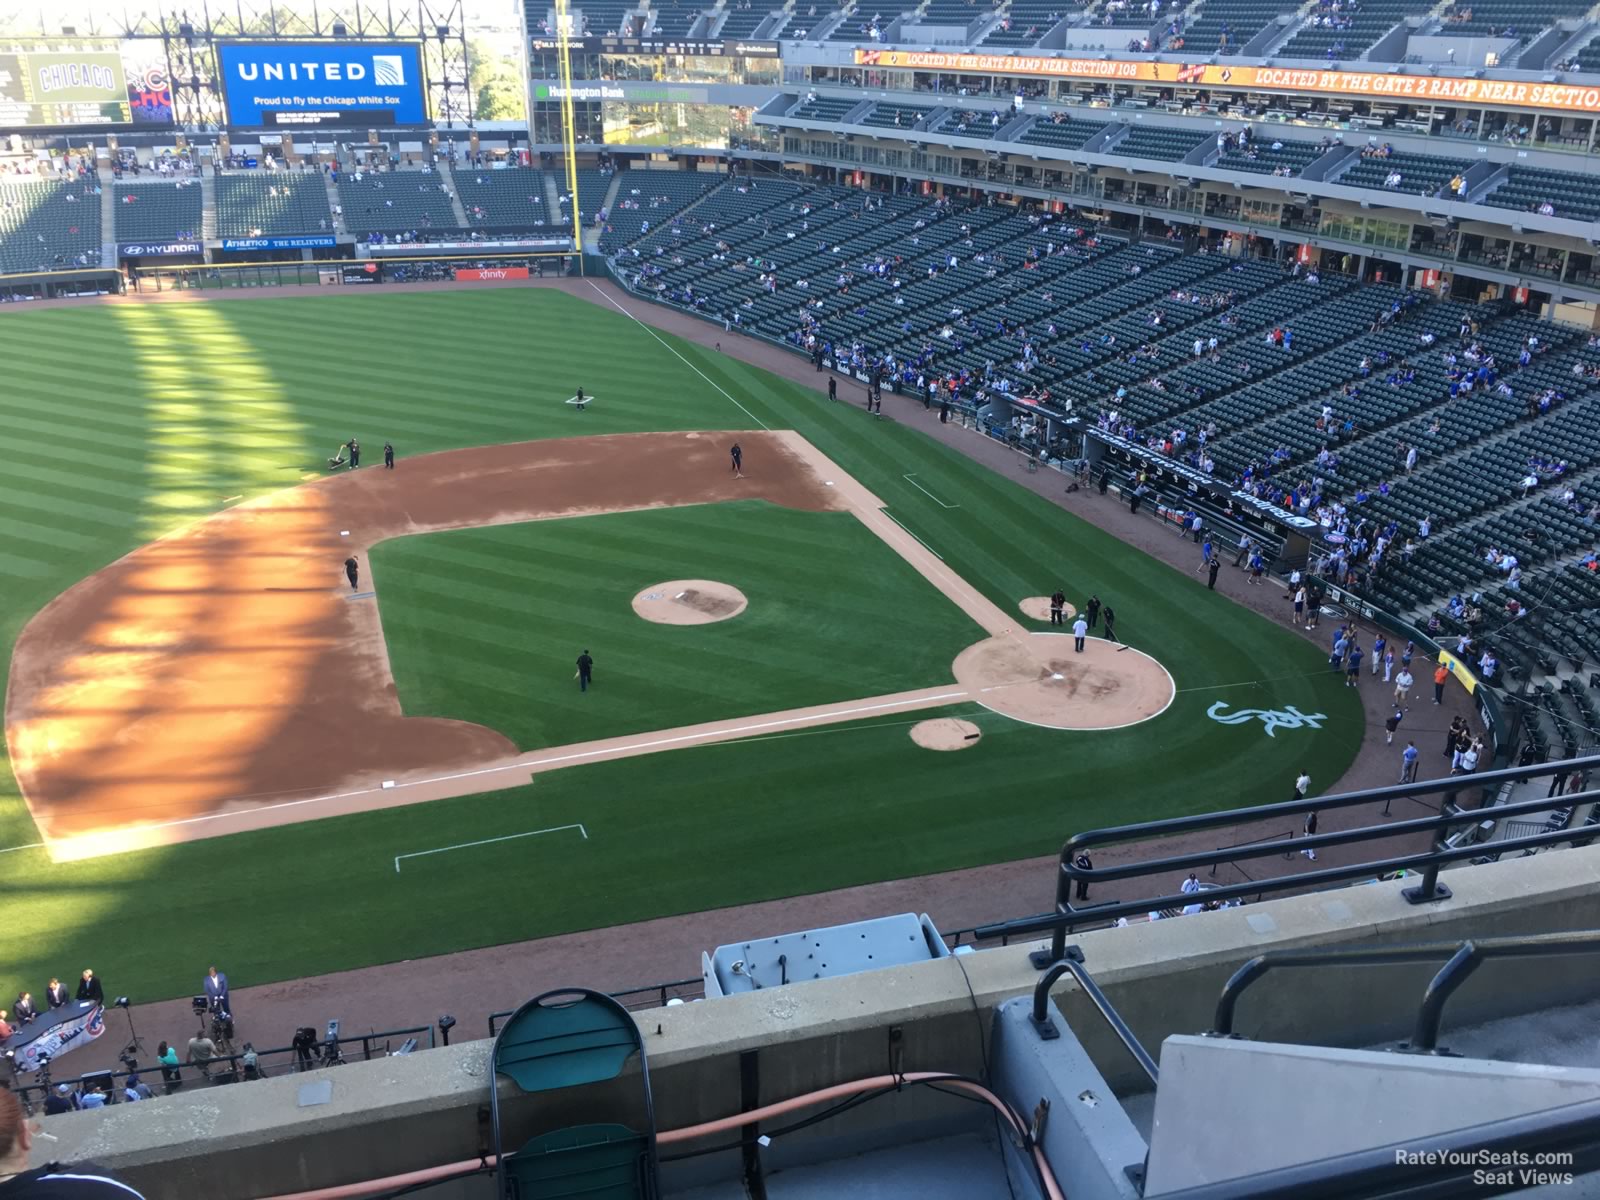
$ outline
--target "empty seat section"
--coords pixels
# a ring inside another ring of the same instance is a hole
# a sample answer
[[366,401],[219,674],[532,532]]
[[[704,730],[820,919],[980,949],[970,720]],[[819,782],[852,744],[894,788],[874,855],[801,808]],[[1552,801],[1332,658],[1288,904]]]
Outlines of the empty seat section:
[[176,183],[139,182],[115,184],[116,239],[120,242],[199,240],[202,230],[203,191],[199,181]]
[[[245,174],[224,174],[216,179],[217,233],[221,238],[303,235],[329,231],[333,227],[325,181],[320,174],[249,173]],[[350,205],[345,204],[347,218]]]

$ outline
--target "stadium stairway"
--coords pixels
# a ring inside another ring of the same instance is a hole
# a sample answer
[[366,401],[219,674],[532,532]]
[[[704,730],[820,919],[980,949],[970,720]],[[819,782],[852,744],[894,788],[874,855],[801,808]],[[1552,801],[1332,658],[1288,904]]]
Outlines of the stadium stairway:
[[[604,225],[592,222],[593,214],[585,213],[585,228],[583,232],[583,245],[587,253],[600,254],[600,240],[604,232]],[[620,170],[613,173],[601,204],[602,209],[609,214],[612,210],[621,186],[624,173]]]
[[217,239],[217,223],[216,178],[214,172],[208,175],[202,170],[199,175],[202,192],[202,219],[201,238],[202,244],[209,244]]
[[459,190],[452,169],[444,159],[437,160],[436,169],[449,190],[452,212],[459,229],[469,229],[471,224],[460,198]]
[[116,192],[112,172],[106,168],[97,168],[97,178],[101,191],[101,217],[102,241],[100,263],[108,265],[116,265],[119,261],[117,251],[116,216]]
[[563,170],[558,169],[541,172],[545,194],[546,212],[551,215],[552,223],[560,224],[566,215],[560,201],[563,190],[562,184],[566,177]]
[[[342,205],[337,183],[329,172],[323,172],[322,177],[327,191],[332,230],[336,237],[349,236],[349,230],[341,213]],[[215,203],[214,198],[210,202],[214,225]]]

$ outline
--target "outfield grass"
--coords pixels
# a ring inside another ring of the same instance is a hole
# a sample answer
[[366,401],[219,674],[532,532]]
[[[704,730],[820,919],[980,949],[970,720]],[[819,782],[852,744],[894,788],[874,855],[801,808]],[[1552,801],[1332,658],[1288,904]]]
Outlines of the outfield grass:
[[[1364,730],[1360,705],[1311,646],[901,423],[881,422],[705,348],[665,337],[686,363],[625,317],[553,292],[389,293],[11,312],[0,315],[11,385],[0,395],[0,642],[7,654],[26,618],[72,583],[150,538],[232,503],[294,482],[350,435],[409,454],[529,438],[660,429],[794,427],[883,499],[894,515],[1002,608],[1063,583],[1075,603],[1094,590],[1118,608],[1120,632],[1171,669],[1180,695],[1161,718],[1119,733],[1053,733],[979,713],[985,740],[960,755],[921,752],[892,721],[689,750],[553,772],[529,788],[58,866],[34,849],[0,855],[2,986],[40,988],[46,978],[91,962],[116,990],[143,999],[187,994],[208,959],[227,961],[240,985],[684,911],[1050,852],[1071,832],[1097,824],[1282,799],[1302,766],[1321,787],[1348,766]],[[1320,733],[1219,725],[1205,716],[1212,702],[1327,713]],[[567,823],[576,818],[592,836],[576,845],[539,837],[393,865],[395,854]],[[38,840],[8,768],[0,772],[0,850]],[[212,881],[226,898],[205,917],[175,898],[191,882]],[[582,415],[561,403],[580,384],[601,400]],[[335,921],[339,936],[307,935],[308,919]],[[377,570],[411,551],[400,542],[380,550]],[[613,630],[631,636],[639,622],[623,609]],[[566,537],[553,521],[536,536]],[[692,682],[714,687],[714,669]]]

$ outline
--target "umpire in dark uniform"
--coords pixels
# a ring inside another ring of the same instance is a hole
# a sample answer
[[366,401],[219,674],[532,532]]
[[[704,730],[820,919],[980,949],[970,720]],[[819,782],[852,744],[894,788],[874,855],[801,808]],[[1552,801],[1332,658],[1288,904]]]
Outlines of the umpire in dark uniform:
[[350,456],[350,468],[354,469],[359,467],[360,457],[360,451],[359,444],[356,438],[352,437],[348,444]]
[[352,590],[357,590],[359,575],[359,564],[355,556],[350,556],[344,562],[344,569]]
[[576,660],[577,674],[580,684],[580,691],[585,692],[592,679],[593,659],[586,648]]
[[395,453],[391,443],[385,442],[383,447],[384,467],[392,470],[394,467]]

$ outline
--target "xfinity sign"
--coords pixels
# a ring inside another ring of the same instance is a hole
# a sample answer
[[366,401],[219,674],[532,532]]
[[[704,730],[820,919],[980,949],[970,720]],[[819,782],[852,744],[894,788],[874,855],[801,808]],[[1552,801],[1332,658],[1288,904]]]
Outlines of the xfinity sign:
[[230,42],[217,45],[230,125],[249,128],[296,128],[422,125],[428,123],[420,44],[385,42]]

